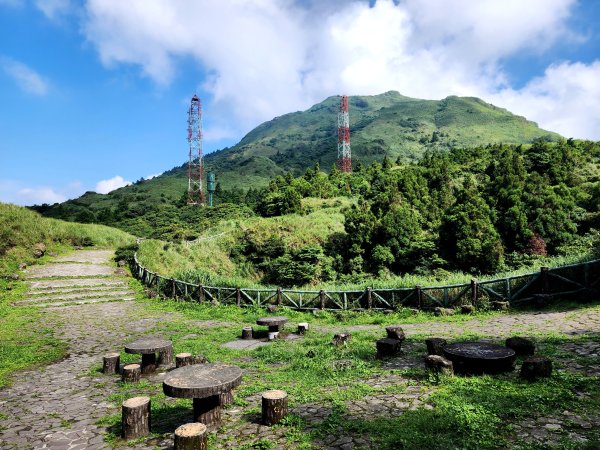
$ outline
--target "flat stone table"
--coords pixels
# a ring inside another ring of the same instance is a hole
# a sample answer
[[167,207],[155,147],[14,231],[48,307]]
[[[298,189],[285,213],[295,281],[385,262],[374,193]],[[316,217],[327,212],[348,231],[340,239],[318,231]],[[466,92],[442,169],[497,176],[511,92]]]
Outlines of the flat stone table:
[[128,344],[125,347],[125,352],[131,354],[141,354],[142,356],[141,372],[144,374],[153,373],[156,369],[156,352],[165,352],[172,351],[172,343],[171,341],[158,338],[143,338]]
[[460,342],[443,346],[443,352],[445,357],[453,362],[454,370],[456,373],[477,375],[485,373],[488,374],[493,374],[510,371],[514,370],[515,355],[515,351],[510,348],[485,342]]
[[221,394],[226,394],[241,383],[242,371],[238,366],[218,364],[203,364],[186,366],[170,371],[163,382],[163,391],[167,396],[181,398],[193,398],[194,421],[205,424],[211,430],[218,428],[221,418]]
[[280,330],[288,320],[288,318],[284,316],[274,316],[270,317],[264,317],[256,320],[257,325],[268,326],[270,332],[279,332]]

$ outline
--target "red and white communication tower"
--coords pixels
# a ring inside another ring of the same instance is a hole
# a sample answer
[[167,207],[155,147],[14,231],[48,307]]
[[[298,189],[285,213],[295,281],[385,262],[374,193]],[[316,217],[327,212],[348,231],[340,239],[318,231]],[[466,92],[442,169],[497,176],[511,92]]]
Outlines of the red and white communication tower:
[[191,100],[191,104],[188,113],[188,131],[189,153],[188,174],[189,178],[188,191],[188,204],[193,205],[204,205],[205,200],[202,187],[203,183],[203,162],[202,139],[202,111],[200,99],[195,94]]
[[349,122],[348,103],[348,96],[343,95],[341,98],[338,116],[338,155],[337,166],[340,171],[350,173],[351,171],[351,159],[350,136]]

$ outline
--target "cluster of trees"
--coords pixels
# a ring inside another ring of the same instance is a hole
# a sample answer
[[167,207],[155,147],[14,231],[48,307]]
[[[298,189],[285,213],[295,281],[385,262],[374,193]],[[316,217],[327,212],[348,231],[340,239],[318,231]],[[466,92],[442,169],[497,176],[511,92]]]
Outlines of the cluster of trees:
[[596,143],[568,140],[552,143],[539,140],[530,146],[500,145],[428,153],[417,164],[395,165],[387,158],[381,163],[376,162],[367,167],[357,164],[352,174],[343,174],[334,168],[327,175],[317,166],[300,177],[287,176],[274,178],[255,206],[255,211],[264,216],[302,212],[300,198],[309,196],[325,198],[343,195],[357,197],[356,204],[344,210],[346,233],[332,238],[323,248],[325,255],[331,258],[334,271],[340,276],[349,275],[416,272],[430,273],[436,269],[461,270],[476,273],[491,273],[505,267],[505,256],[514,263],[530,255],[552,255],[573,244],[593,227],[600,228],[600,176],[594,168],[600,156],[600,148]]

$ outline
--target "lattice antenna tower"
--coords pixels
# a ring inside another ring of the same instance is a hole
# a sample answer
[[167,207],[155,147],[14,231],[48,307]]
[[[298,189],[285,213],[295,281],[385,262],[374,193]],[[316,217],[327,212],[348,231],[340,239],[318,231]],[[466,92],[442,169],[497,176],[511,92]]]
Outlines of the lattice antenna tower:
[[349,123],[348,102],[348,96],[344,95],[341,97],[338,118],[338,156],[337,165],[339,170],[343,172],[350,173],[351,171],[351,158],[350,135]]
[[201,102],[197,95],[193,95],[188,113],[188,134],[189,152],[188,175],[189,180],[188,187],[188,205],[204,205],[205,199],[203,189],[203,162],[202,139],[202,111]]

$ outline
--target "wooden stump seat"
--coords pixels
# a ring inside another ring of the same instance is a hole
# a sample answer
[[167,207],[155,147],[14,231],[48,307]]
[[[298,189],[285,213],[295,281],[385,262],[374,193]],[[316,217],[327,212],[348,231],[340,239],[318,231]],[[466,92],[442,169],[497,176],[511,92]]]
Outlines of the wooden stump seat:
[[174,436],[174,450],[205,450],[208,448],[207,443],[207,428],[205,424],[195,422],[197,423],[190,423],[179,426],[175,431]]
[[286,392],[281,390],[272,390],[262,393],[262,422],[266,425],[273,425],[278,423],[288,414],[288,397]]
[[133,439],[148,435],[150,431],[150,403],[151,401],[149,397],[141,396],[143,397],[136,397],[126,400],[122,404],[122,437],[127,440]]
[[119,353],[110,353],[103,356],[103,367],[102,372],[105,374],[114,374],[119,373],[120,367],[120,357]]
[[122,374],[122,382],[139,382],[141,377],[141,368],[140,364],[128,364],[123,367]]

